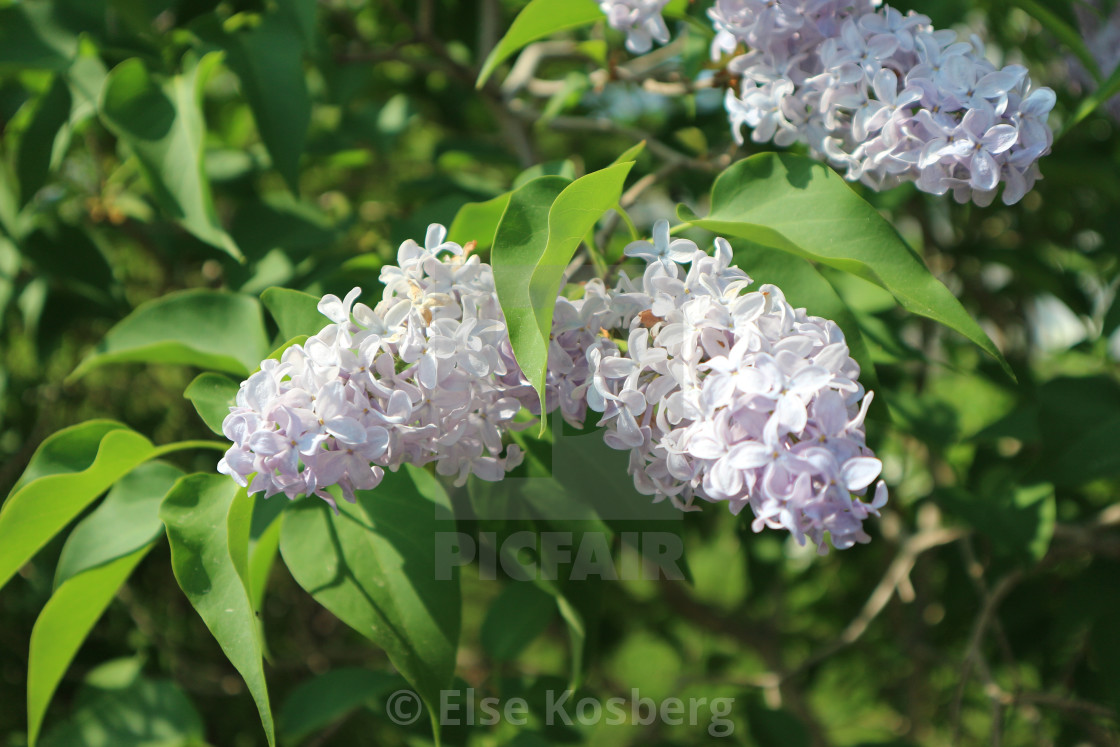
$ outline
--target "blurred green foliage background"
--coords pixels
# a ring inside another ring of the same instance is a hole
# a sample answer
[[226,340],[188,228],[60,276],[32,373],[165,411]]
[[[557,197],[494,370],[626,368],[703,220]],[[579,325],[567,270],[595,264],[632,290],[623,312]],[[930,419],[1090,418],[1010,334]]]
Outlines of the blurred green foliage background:
[[[634,62],[603,23],[544,49],[537,67],[473,87],[479,66],[522,4],[516,0],[30,0],[0,3],[0,487],[7,494],[43,437],[92,416],[117,418],[160,443],[209,434],[181,392],[194,375],[189,367],[125,364],[66,379],[107,330],[141,303],[185,288],[226,288],[256,295],[271,285],[341,295],[357,284],[376,299],[380,266],[433,221],[449,225],[462,205],[498,196],[529,174],[591,172],[644,138],[649,143],[631,178],[645,181],[631,211],[643,229],[680,201],[702,208],[715,172],[750,149],[734,150],[717,88],[693,90],[686,83],[708,66],[702,2],[691,5],[672,45]],[[982,323],[1016,369],[1017,384],[958,336],[902,313],[885,293],[855,279],[822,270],[852,310],[875,355],[881,403],[868,435],[884,464],[893,499],[870,544],[820,559],[715,507],[687,517],[683,529],[694,583],[634,581],[582,586],[589,616],[585,690],[599,698],[640,688],[645,696],[734,697],[735,745],[1108,745],[1120,741],[1120,592],[1120,383],[1119,377],[1120,149],[1117,123],[1100,111],[1062,135],[1041,165],[1045,179],[1019,206],[978,209],[906,189],[866,194]],[[161,544],[126,585],[72,666],[47,717],[54,745],[183,743],[262,745],[259,720],[242,682],[171,579],[167,548]],[[398,686],[384,656],[307,597],[281,567],[274,574],[263,611],[273,696],[296,744],[425,744],[427,725],[403,729],[386,720],[384,698]],[[482,580],[467,568],[458,676],[485,692],[538,693],[566,683],[568,638],[561,618],[516,584]],[[897,5],[929,14],[940,27],[969,27],[1058,93],[1057,130],[1094,86],[1033,3],[914,1]],[[61,541],[54,542],[0,597],[0,745],[25,745],[26,654],[32,624],[48,596]],[[704,732],[690,727],[510,728],[449,729],[448,744],[707,744]],[[522,647],[494,651],[508,608],[530,618]],[[1043,9],[1075,31],[1074,2],[1054,0]],[[212,472],[211,453],[179,460],[184,468]],[[627,237],[608,236],[608,259],[617,259]],[[794,305],[808,303],[804,288],[784,288]]]

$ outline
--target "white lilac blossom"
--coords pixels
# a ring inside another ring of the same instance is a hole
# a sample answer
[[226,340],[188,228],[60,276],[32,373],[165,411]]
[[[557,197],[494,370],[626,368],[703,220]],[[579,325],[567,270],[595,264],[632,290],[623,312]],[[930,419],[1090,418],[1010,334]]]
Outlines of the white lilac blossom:
[[1025,67],[1013,64],[997,69],[985,57],[984,46],[977,37],[962,43],[952,30],[934,30],[928,17],[912,12],[905,14],[871,0],[717,0],[709,15],[717,34],[711,48],[713,61],[746,47],[728,66],[741,80],[739,89],[726,92],[725,104],[736,140],[743,142],[742,126],[752,127],[752,140],[785,146],[798,142],[807,144],[815,155],[846,171],[846,177],[880,190],[913,181],[923,191],[940,195],[952,191],[957,201],[990,205],[1002,181],[1005,204],[1018,202],[1040,177],[1036,161],[1050,150],[1054,138],[1046,120],[1056,101],[1050,88],[1033,88]]
[[669,31],[660,13],[670,0],[599,0],[599,4],[611,27],[627,35],[625,44],[628,50],[635,54],[643,54],[651,50],[653,41],[664,44],[670,40]]
[[[580,301],[560,301],[556,313],[565,331],[554,333],[552,355],[564,359],[567,370],[579,373],[571,383],[571,400],[582,394],[589,408],[600,413],[609,446],[630,452],[629,470],[639,491],[688,510],[698,508],[694,500],[726,501],[734,514],[749,506],[755,517],[752,529],[785,528],[802,544],[808,539],[826,553],[825,536],[837,550],[870,540],[861,523],[885,504],[888,494],[881,480],[870,490],[883,467],[865,443],[864,419],[873,396],[858,383],[859,366],[851,357],[842,332],[835,323],[791,307],[777,287],[767,284],[747,293],[752,280],[732,263],[732,249],[726,240],[717,237],[712,257],[690,242],[678,243],[673,250],[651,251],[648,242],[637,242],[629,253],[646,257],[648,264],[639,282],[623,276],[614,290],[592,280]],[[626,342],[625,350],[596,330],[615,330]],[[584,413],[563,408],[565,417],[578,423]],[[668,235],[668,222],[660,222],[653,235]]]
[[435,463],[437,472],[463,483],[471,473],[494,482],[520,463],[523,455],[515,444],[504,448],[502,436],[522,408],[539,409],[539,400],[516,364],[494,286],[492,269],[458,244],[447,241],[444,227],[431,225],[423,248],[410,239],[398,251],[398,266],[382,268],[383,298],[373,309],[356,301],[361,291],[356,288],[343,299],[327,294],[317,307],[332,322],[304,343],[287,348],[279,360],[264,360],[261,370],[243,382],[222,430],[233,443],[217,467],[254,493],[318,496],[334,505],[326,488],[338,484],[345,499],[353,501],[355,490],[375,489],[387,468]]

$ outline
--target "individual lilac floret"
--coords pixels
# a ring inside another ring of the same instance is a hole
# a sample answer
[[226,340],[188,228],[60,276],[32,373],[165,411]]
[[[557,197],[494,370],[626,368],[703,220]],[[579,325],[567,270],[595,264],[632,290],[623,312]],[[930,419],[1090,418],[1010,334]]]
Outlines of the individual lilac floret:
[[[582,331],[571,338],[554,334],[552,356],[561,356],[582,377],[574,392],[585,396],[587,407],[600,413],[608,445],[631,453],[629,469],[640,492],[669,500],[684,510],[695,509],[694,499],[726,501],[734,514],[749,506],[755,517],[752,528],[785,528],[802,544],[808,539],[826,553],[825,535],[838,550],[869,541],[861,523],[887,503],[886,484],[876,481],[882,465],[865,444],[864,419],[872,397],[858,382],[859,370],[836,323],[790,307],[777,287],[769,284],[745,293],[752,280],[733,264],[729,242],[717,237],[714,256],[694,250],[688,271],[653,252],[644,253],[649,263],[639,283],[623,276],[615,289],[606,291],[599,281],[588,283],[583,300],[562,302],[556,309],[568,328]],[[627,340],[625,354],[608,338],[590,332],[604,328]]]
[[491,268],[446,238],[445,228],[433,224],[422,247],[410,239],[399,247],[398,266],[382,268],[383,298],[373,309],[356,301],[361,291],[356,288],[343,299],[325,295],[317,308],[333,322],[304,343],[286,349],[280,360],[264,360],[261,370],[243,382],[222,430],[233,444],[217,467],[253,493],[319,496],[334,505],[326,488],[338,484],[346,500],[354,500],[354,491],[376,488],[386,469],[436,462],[436,470],[462,484],[470,474],[495,482],[520,463],[523,454],[515,444],[504,448],[502,437],[522,407],[539,408],[539,400],[517,366],[495,290]]
[[962,43],[952,31],[934,29],[928,17],[912,12],[906,14],[867,0],[718,0],[708,14],[717,33],[710,50],[714,61],[745,46],[747,52],[732,58],[728,68],[742,79],[738,90],[728,90],[724,101],[735,137],[741,143],[743,125],[752,128],[752,140],[785,146],[798,142],[806,143],[815,155],[846,171],[846,177],[880,190],[913,181],[920,190],[941,195],[951,190],[958,201],[989,205],[1002,181],[1004,203],[1017,203],[1040,177],[1036,161],[1050,150],[1054,138],[1046,120],[1056,101],[1050,88],[1033,88],[1025,67],[1012,64],[998,69],[985,59],[984,45],[976,38]]
[[662,9],[668,4],[669,0],[599,0],[599,7],[606,14],[610,27],[627,34],[625,45],[630,52],[636,54],[643,54],[651,50],[653,41],[664,44],[670,40],[669,31],[661,14]]

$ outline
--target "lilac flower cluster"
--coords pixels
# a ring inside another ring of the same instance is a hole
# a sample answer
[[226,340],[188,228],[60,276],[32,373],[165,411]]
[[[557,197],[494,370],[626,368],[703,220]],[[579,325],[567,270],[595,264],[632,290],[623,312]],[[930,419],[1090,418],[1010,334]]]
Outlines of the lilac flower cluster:
[[599,0],[599,6],[606,15],[609,25],[613,28],[628,35],[625,43],[628,50],[635,54],[643,54],[650,51],[653,40],[663,45],[669,41],[669,31],[661,14],[662,9],[668,4],[669,0]]
[[[864,423],[871,397],[858,382],[859,370],[836,323],[790,307],[779,289],[768,284],[753,292],[744,292],[753,281],[731,263],[731,248],[726,240],[717,238],[715,256],[702,252],[691,241],[670,239],[668,221],[656,224],[652,242],[634,242],[625,252],[648,260],[640,283],[623,276],[612,290],[596,279],[587,283],[584,299],[559,301],[549,361],[559,360],[564,371],[575,373],[560,403],[564,417],[579,424],[587,408],[600,413],[608,446],[632,452],[628,467],[638,491],[694,511],[694,498],[726,502],[736,515],[748,505],[755,515],[754,531],[784,526],[802,545],[807,537],[825,553],[824,534],[838,550],[869,540],[861,523],[887,503],[886,486],[880,479],[868,502],[866,493],[882,467],[866,445]],[[624,330],[625,352],[599,329]],[[692,264],[686,273],[679,264]]]
[[[774,285],[745,294],[751,278],[733,265],[730,244],[717,238],[715,256],[708,256],[691,241],[670,238],[667,221],[657,223],[652,242],[633,242],[625,252],[649,261],[640,284],[623,275],[613,290],[592,279],[579,300],[557,299],[550,345],[546,403],[580,426],[589,409],[599,413],[607,445],[630,452],[629,470],[639,491],[693,510],[695,498],[728,502],[734,514],[749,505],[756,516],[753,528],[786,528],[803,544],[807,537],[824,551],[825,532],[839,550],[868,540],[861,522],[886,503],[886,488],[880,480],[870,503],[862,499],[882,468],[865,444],[863,422],[872,395],[865,395],[840,329],[832,322],[792,309]],[[222,430],[233,443],[217,467],[252,492],[317,495],[334,505],[327,488],[339,484],[345,499],[377,486],[386,470],[435,462],[437,472],[463,483],[470,474],[494,482],[522,461],[520,449],[502,443],[522,408],[539,415],[539,401],[515,360],[489,266],[447,238],[442,226],[432,225],[423,247],[410,240],[400,246],[397,267],[383,267],[384,296],[374,309],[357,302],[358,288],[342,299],[325,295],[318,309],[333,322],[303,344],[290,347],[243,382]]]
[[[825,533],[838,550],[870,539],[862,529],[862,521],[886,504],[886,485],[879,481],[869,502],[863,499],[882,468],[865,443],[864,419],[872,397],[858,382],[859,366],[852,358],[837,324],[790,307],[778,287],[764,284],[755,292],[743,292],[753,281],[732,263],[732,249],[726,240],[717,237],[712,257],[685,239],[670,240],[668,222],[656,225],[653,241],[632,243],[625,252],[649,261],[639,284],[623,276],[615,289],[607,290],[598,281],[589,282],[583,299],[557,306],[566,328],[584,330],[576,346],[558,336],[551,355],[561,354],[583,377],[576,389],[606,428],[605,441],[613,448],[630,451],[629,469],[640,492],[668,499],[683,510],[695,509],[694,500],[727,501],[733,514],[749,506],[756,517],[752,528],[786,528],[803,545],[807,537],[825,553]],[[598,328],[625,330],[626,351],[606,336],[587,336]]]
[[1005,185],[1002,198],[1007,205],[1019,201],[1039,177],[1036,161],[1050,149],[1054,137],[1046,121],[1056,99],[1049,88],[1033,88],[1025,68],[1015,64],[998,69],[985,59],[983,45],[975,36],[971,43],[960,42],[952,30],[934,30],[928,17],[912,12],[906,15],[871,0],[717,0],[709,15],[717,32],[711,48],[714,61],[744,45],[749,51],[730,60],[730,71],[742,77],[740,91],[728,90],[725,103],[736,139],[742,143],[742,125],[752,127],[752,140],[785,146],[799,141],[855,179],[881,189],[912,181],[923,191],[940,195],[951,190],[958,201],[990,205],[1001,181]]
[[496,482],[524,456],[515,444],[503,448],[503,435],[521,409],[539,407],[538,398],[516,364],[494,286],[491,268],[457,244],[447,241],[444,227],[431,225],[423,248],[410,239],[399,247],[398,266],[382,268],[383,299],[372,309],[356,300],[361,290],[356,288],[343,299],[325,295],[317,308],[333,322],[301,345],[290,346],[278,360],[264,360],[261,369],[242,384],[222,430],[233,443],[217,467],[253,493],[319,496],[334,505],[326,487],[337,484],[349,501],[356,491],[377,487],[386,469],[396,470],[403,463],[421,465],[436,462],[436,471],[464,483],[470,473]]

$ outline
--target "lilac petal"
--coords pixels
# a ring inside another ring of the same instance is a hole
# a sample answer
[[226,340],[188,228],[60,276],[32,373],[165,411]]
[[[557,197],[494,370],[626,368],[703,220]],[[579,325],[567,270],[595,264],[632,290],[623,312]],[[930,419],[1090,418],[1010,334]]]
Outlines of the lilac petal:
[[979,150],[973,157],[971,163],[971,176],[969,183],[975,190],[982,191],[994,190],[998,184],[999,178],[999,168],[992,156],[984,150]]
[[734,445],[727,453],[726,462],[738,469],[753,469],[763,466],[773,460],[776,452],[775,448],[758,442],[745,442]]
[[851,492],[858,492],[867,488],[879,475],[882,470],[882,462],[876,458],[870,457],[856,457],[846,461],[841,468],[841,479],[846,488]]
[[358,421],[349,417],[338,417],[324,422],[324,427],[327,432],[343,443],[351,445],[363,444],[367,436],[366,431]]
[[1019,136],[1019,132],[1017,128],[1011,125],[996,125],[990,129],[981,140],[982,145],[992,154],[999,154],[1011,148],[1017,141]]

